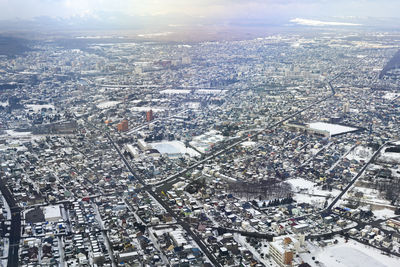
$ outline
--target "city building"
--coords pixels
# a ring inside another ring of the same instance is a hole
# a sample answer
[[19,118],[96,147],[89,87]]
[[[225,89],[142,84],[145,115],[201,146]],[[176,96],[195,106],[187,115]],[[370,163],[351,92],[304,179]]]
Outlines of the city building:
[[128,120],[125,119],[117,125],[117,130],[120,132],[124,132],[128,130]]
[[146,121],[149,122],[153,120],[154,119],[153,116],[153,112],[150,108],[150,110],[146,112]]
[[[282,237],[277,237],[272,240],[274,241],[270,243],[269,255],[279,266],[283,267],[292,266],[292,263],[295,253],[299,251],[302,242],[299,240],[291,236],[280,236]],[[300,239],[304,239],[304,237],[300,237]]]
[[351,103],[348,102],[344,103],[343,108],[343,113],[348,113],[350,110],[350,104]]

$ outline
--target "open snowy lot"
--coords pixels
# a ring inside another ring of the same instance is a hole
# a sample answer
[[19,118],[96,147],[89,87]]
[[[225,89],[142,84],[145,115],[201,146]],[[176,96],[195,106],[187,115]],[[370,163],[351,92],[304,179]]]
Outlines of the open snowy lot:
[[[381,254],[381,251],[349,239],[347,244],[341,237],[336,239],[340,242],[335,245],[330,245],[324,248],[318,248],[314,247],[315,251],[311,250],[311,254],[305,253],[301,253],[301,258],[306,262],[312,266],[327,267],[395,267],[399,266],[400,258],[392,256],[388,256]],[[315,260],[311,260],[314,255]]]
[[341,191],[334,189],[331,191],[322,190],[318,187],[315,187],[316,183],[307,180],[303,178],[297,178],[291,179],[285,181],[290,184],[294,193],[293,197],[297,202],[302,203],[317,204],[315,203],[323,204],[327,196],[336,197]]

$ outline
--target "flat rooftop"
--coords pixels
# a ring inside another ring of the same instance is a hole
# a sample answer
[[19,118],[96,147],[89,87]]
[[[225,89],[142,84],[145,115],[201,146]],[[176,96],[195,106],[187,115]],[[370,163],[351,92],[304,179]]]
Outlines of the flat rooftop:
[[336,124],[327,123],[323,122],[313,122],[311,123],[307,123],[308,127],[311,129],[319,131],[324,131],[328,132],[330,136],[333,136],[356,131],[360,129],[360,128]]

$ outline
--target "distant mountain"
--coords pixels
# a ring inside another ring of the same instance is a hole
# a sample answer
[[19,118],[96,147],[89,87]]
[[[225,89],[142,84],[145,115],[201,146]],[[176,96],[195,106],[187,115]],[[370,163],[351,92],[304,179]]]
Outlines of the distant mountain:
[[[0,33],[12,33],[12,35],[29,39],[68,38],[102,36],[121,36],[146,40],[179,41],[230,40],[249,39],[273,33],[302,30],[304,32],[310,31],[310,28],[343,28],[349,30],[362,30],[391,31],[400,29],[400,20],[387,18],[353,17],[342,17],[320,18],[316,17],[298,18],[283,16],[270,16],[259,18],[236,17],[226,18],[214,18],[195,17],[177,14],[146,16],[132,16],[119,12],[98,12],[94,14],[64,18],[58,17],[38,17],[28,20],[17,19],[11,20],[0,20]],[[160,33],[168,33],[168,35],[160,35]],[[15,49],[21,50],[21,46]]]
[[56,17],[39,17],[29,20],[22,20],[18,19],[10,20],[0,20],[0,31],[13,31],[24,30],[47,31],[96,30],[126,30],[139,29],[156,28],[162,26],[166,27],[169,25],[195,24],[199,23],[198,18],[194,18],[189,16],[175,15],[174,14],[153,16],[132,16],[117,12],[99,12],[94,15],[76,16],[66,18]]

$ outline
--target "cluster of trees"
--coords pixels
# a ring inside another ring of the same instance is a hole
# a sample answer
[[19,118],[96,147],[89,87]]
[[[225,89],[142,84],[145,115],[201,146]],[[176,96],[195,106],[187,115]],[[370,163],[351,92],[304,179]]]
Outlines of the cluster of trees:
[[[264,201],[262,206],[263,208],[268,207],[272,207],[282,205],[290,204],[294,202],[295,201],[292,197],[291,195],[288,196],[284,198],[280,199],[275,198],[275,199],[268,202],[268,205],[266,201]],[[255,206],[259,205],[258,204],[256,200],[253,200],[252,203]]]
[[264,202],[264,203],[263,205],[269,206],[267,207],[273,206],[277,206],[281,205],[290,204],[294,202],[294,198],[293,200],[292,196],[287,196],[289,197],[286,197],[282,199],[275,199],[269,202],[268,205]]
[[185,190],[191,194],[193,194],[199,191],[200,189],[205,187],[205,179],[199,179],[190,183],[185,189]]
[[227,188],[227,192],[231,193],[236,196],[241,198],[246,196],[247,200],[259,198],[260,199],[281,199],[286,197],[291,194],[291,188],[289,184],[276,179],[267,179],[269,180],[264,180],[257,182],[251,182],[243,181],[232,183],[228,183]]

